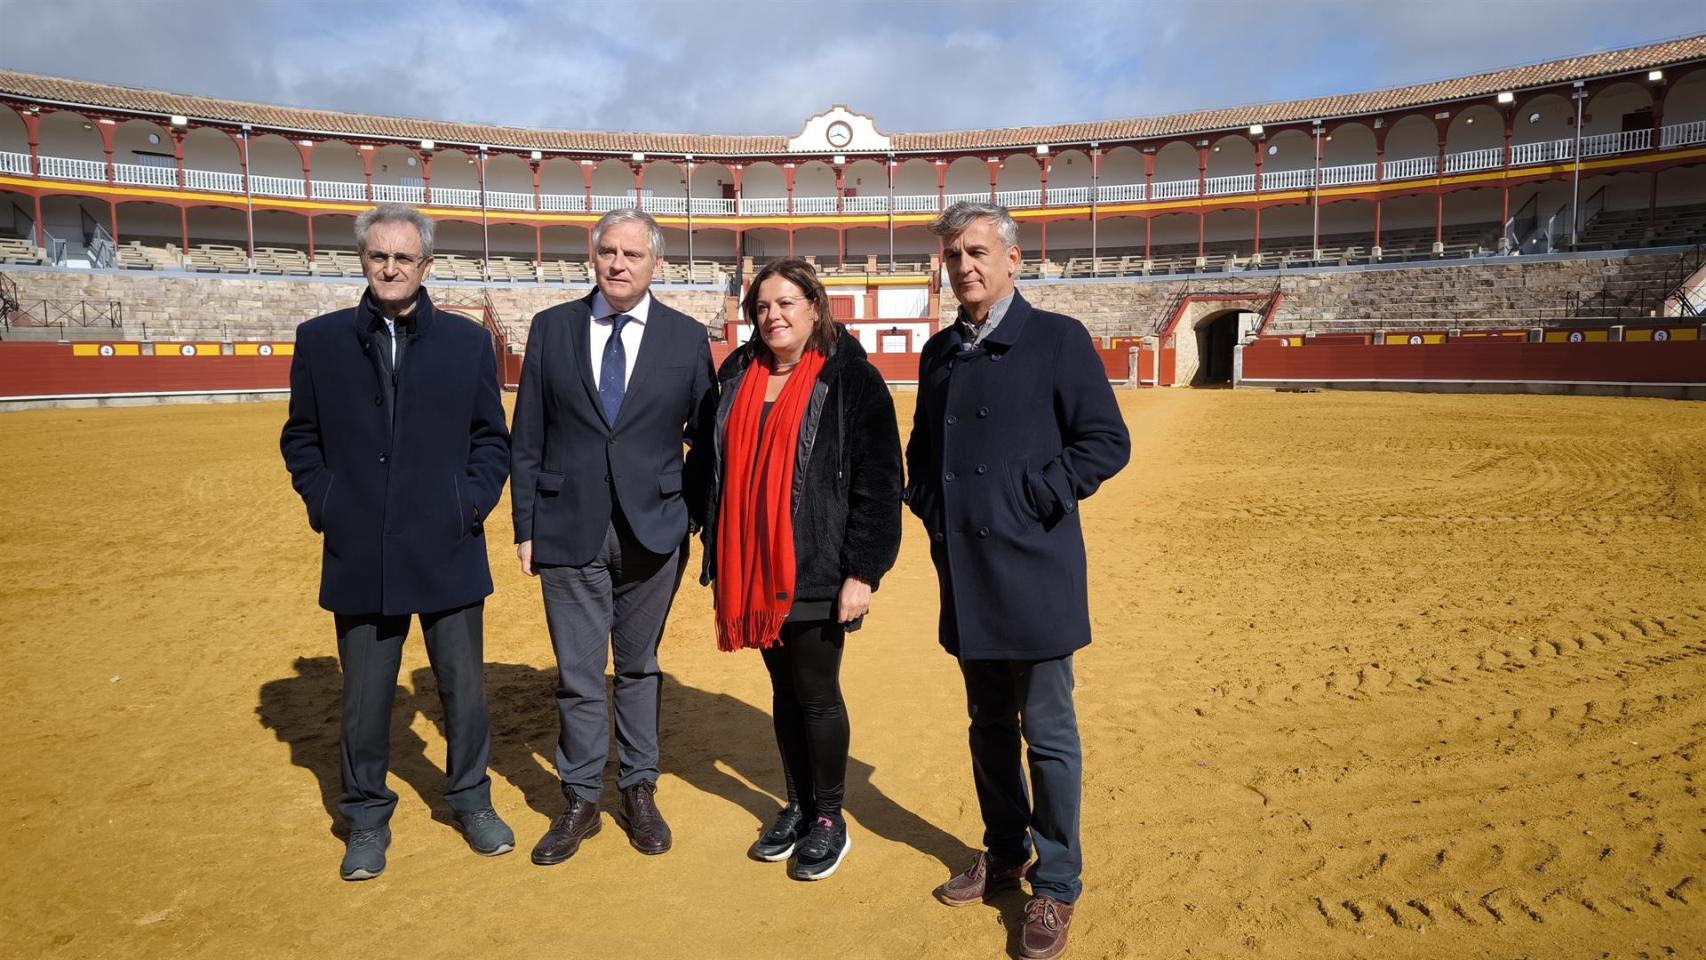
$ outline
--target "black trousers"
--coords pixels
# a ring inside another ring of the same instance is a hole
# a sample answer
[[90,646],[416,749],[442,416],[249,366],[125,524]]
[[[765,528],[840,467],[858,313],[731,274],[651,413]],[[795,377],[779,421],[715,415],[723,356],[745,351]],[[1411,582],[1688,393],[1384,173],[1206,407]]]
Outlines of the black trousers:
[[761,651],[772,682],[774,727],[784,767],[788,802],[799,804],[808,818],[825,817],[839,820],[843,803],[850,734],[849,722],[839,684],[839,669],[845,637],[844,626],[831,620],[783,623],[780,644]]
[[[398,796],[387,787],[391,712],[410,615],[337,615],[335,619],[343,681],[340,751],[344,792],[338,808],[351,830],[372,829],[389,822]],[[490,807],[490,725],[483,678],[483,601],[456,610],[418,614],[444,712],[448,745],[445,794],[449,805],[459,813]]]
[[[1081,749],[1074,708],[1072,655],[1048,661],[961,660],[970,718],[969,739],[976,791],[985,827],[984,846],[991,856],[1007,863],[1024,863],[1034,847],[1038,859],[1027,874],[1034,892],[1069,904],[1077,900],[1081,892],[1082,853],[1079,836],[1082,771]],[[1033,795],[1027,795],[1027,766]],[[1021,736],[1026,749],[1021,757]]]

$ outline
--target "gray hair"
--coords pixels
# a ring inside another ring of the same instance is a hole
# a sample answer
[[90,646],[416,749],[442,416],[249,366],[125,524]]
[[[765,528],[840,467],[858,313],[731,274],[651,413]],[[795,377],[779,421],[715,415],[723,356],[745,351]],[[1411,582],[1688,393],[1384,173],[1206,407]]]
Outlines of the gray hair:
[[1018,227],[1007,208],[998,204],[987,202],[958,201],[952,204],[929,225],[930,232],[948,241],[963,233],[979,220],[987,219],[994,224],[1003,243],[1008,247],[1016,247],[1019,243]]
[[591,245],[595,254],[604,231],[611,226],[624,223],[638,223],[644,225],[648,231],[650,247],[654,259],[661,258],[664,254],[664,238],[660,227],[652,216],[636,208],[626,207],[612,210],[604,214],[592,228],[590,237]]
[[433,256],[435,227],[434,221],[414,208],[399,204],[380,204],[360,214],[355,220],[354,231],[358,251],[365,251],[368,233],[374,225],[390,223],[407,223],[415,227],[421,241],[423,256],[429,257]]

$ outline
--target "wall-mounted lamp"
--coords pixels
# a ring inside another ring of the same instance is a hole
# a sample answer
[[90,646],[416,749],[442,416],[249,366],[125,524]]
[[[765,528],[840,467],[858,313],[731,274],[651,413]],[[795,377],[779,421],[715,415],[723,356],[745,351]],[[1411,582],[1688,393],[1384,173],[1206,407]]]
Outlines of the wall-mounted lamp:
[[1664,81],[1664,74],[1663,70],[1656,69],[1649,72],[1647,76],[1648,82],[1657,83]]
[[633,152],[630,158],[633,163],[643,163],[645,159],[645,154],[642,152]]
[[188,124],[188,117],[181,115],[174,115],[170,117],[171,127],[180,129],[186,128]]
[[430,152],[436,149],[436,142],[430,139],[423,139],[419,141],[419,149],[426,152]]
[[530,160],[535,161],[539,161],[543,159],[542,151],[534,150],[529,153]]
[[1046,156],[1050,154],[1051,147],[1046,144],[1040,144],[1035,147],[1036,156]]
[[1264,135],[1265,129],[1263,125],[1259,124],[1253,124],[1248,129],[1249,135],[1253,137],[1260,137]]
[[1498,104],[1505,105],[1513,104],[1515,99],[1514,92],[1508,91],[1503,91],[1498,93],[1496,99]]

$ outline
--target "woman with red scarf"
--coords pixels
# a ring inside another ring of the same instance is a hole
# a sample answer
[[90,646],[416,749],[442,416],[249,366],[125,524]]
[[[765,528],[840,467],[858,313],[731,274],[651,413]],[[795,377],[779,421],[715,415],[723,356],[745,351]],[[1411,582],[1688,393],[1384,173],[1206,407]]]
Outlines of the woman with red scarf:
[[751,849],[751,856],[768,861],[787,860],[795,879],[820,880],[836,872],[850,845],[841,810],[850,728],[838,681],[845,632],[858,628],[882,576],[892,565],[899,549],[902,458],[892,398],[856,337],[831,320],[827,296],[810,263],[786,258],[763,267],[749,287],[742,308],[755,334],[725,360],[719,373],[718,408],[691,449],[706,492],[702,583],[714,583],[718,640],[721,650],[759,649],[772,681],[775,730],[786,776],[787,804]]

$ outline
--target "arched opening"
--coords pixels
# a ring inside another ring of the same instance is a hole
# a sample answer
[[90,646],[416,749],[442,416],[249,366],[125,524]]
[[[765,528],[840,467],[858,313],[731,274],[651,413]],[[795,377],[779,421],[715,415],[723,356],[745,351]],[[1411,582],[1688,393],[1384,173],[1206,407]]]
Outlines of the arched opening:
[[1052,206],[1073,205],[1088,205],[1090,200],[1091,174],[1091,165],[1088,155],[1080,150],[1065,150],[1048,158],[1048,204]]
[[247,271],[247,219],[244,210],[225,207],[206,206],[190,208],[184,211],[188,232],[189,247],[187,261],[191,269],[200,272],[242,273]]
[[743,174],[740,190],[741,199],[748,205],[742,212],[762,215],[767,214],[780,214],[786,212],[786,181],[781,167],[768,161],[751,164]]
[[1200,178],[1197,148],[1188,142],[1175,140],[1163,145],[1155,155],[1151,200],[1177,199],[1198,196],[1197,188]]
[[1620,81],[1606,86],[1594,92],[1584,105],[1583,135],[1590,136],[1629,131],[1650,130],[1653,122],[1653,96],[1649,87],[1630,81]]
[[540,170],[541,208],[546,211],[569,211],[580,212],[586,209],[586,195],[587,191],[582,162],[573,158],[556,157],[542,160]]
[[841,257],[840,238],[837,230],[826,228],[807,228],[794,231],[794,256],[814,261],[820,271],[840,265]]
[[836,185],[835,171],[830,165],[821,161],[807,161],[796,168],[794,175],[793,212],[797,214],[832,214],[837,212]]
[[[1448,155],[1482,151],[1494,151],[1503,146],[1503,118],[1494,106],[1484,103],[1458,107],[1452,114],[1447,131],[1446,151]],[[1449,171],[1457,172],[1502,166],[1502,158],[1492,158],[1491,162],[1470,162],[1460,158]]]
[[988,201],[990,193],[989,166],[979,157],[962,156],[952,161],[947,168],[946,192],[949,205],[957,200]]
[[542,249],[542,275],[547,282],[559,282],[578,285],[590,283],[592,278],[589,263],[589,228],[577,225],[552,225],[541,227],[540,242]]
[[[250,172],[254,181],[253,190],[256,195],[291,197],[303,197],[302,182],[303,172],[302,155],[297,145],[276,133],[250,137]],[[290,189],[289,182],[295,182],[295,189]]]
[[696,163],[691,171],[690,176],[693,211],[695,215],[732,215],[736,213],[735,204],[736,194],[733,171],[719,162]]
[[938,196],[935,165],[931,161],[920,158],[912,158],[899,163],[895,171],[896,212],[923,212],[935,209]]
[[1706,65],[1693,68],[1670,77],[1664,98],[1662,121],[1665,126],[1686,124],[1706,119]]
[[1232,386],[1234,351],[1238,339],[1240,310],[1232,309],[1211,314],[1196,323],[1194,329],[1197,346],[1198,365],[1190,385],[1197,387]]
[[1410,113],[1399,118],[1388,128],[1383,155],[1387,180],[1399,179],[1412,175],[1405,172],[1404,161],[1430,158],[1437,159],[1439,134],[1434,121],[1420,114]]
[[1102,196],[1102,202],[1118,201],[1118,191],[1107,191],[1109,187],[1138,185],[1145,182],[1143,155],[1137,147],[1127,145],[1114,148],[1102,158],[1097,179],[1098,184],[1103,190],[1116,196]]
[[27,131],[22,119],[16,111],[9,108],[0,108],[0,152],[4,152],[27,155],[29,151]]
[[170,133],[163,127],[145,120],[133,119],[118,124],[112,131],[116,181],[125,184],[162,187],[174,187],[176,183],[176,152]]
[[243,190],[241,181],[242,165],[238,146],[225,132],[216,128],[198,127],[188,131],[183,140],[186,185],[189,189],[241,194]]
[[532,282],[536,280],[534,263],[535,257],[535,231],[531,226],[509,223],[492,223],[488,227],[490,249],[489,266],[491,279],[498,281]]
[[[641,208],[653,214],[684,216],[686,212],[686,175],[681,165],[672,160],[654,160],[646,163],[642,173],[642,187],[645,200]],[[684,262],[686,257],[686,242],[683,234],[679,247],[675,247]]]
[[366,173],[362,157],[356,146],[340,140],[317,143],[310,154],[311,194],[313,198],[361,204],[367,204]]
[[889,190],[887,166],[881,162],[869,159],[860,159],[849,164],[843,173],[844,191],[844,211],[850,213],[876,213],[886,211]]
[[9,216],[0,216],[0,222],[11,223],[10,235],[32,240],[51,256],[59,256],[63,265],[77,265],[95,262],[91,251],[110,228],[108,207],[104,202],[71,194],[57,194],[43,197],[41,201],[42,224],[46,231],[39,233],[33,229],[33,199],[19,195],[8,195],[4,200]]
[[789,237],[787,231],[775,228],[746,229],[741,236],[743,255],[752,259],[756,268],[774,260],[787,256],[789,251]]
[[95,121],[71,111],[56,111],[42,115],[38,123],[38,149],[41,162],[39,170],[43,175],[55,178],[103,182],[107,179],[104,148],[101,134],[95,130]]
[[423,202],[424,170],[420,160],[414,150],[400,145],[391,144],[375,150],[372,155],[374,192],[376,201],[419,204]]
[[1041,202],[1041,167],[1035,157],[1025,154],[1012,154],[1004,157],[999,172],[999,184],[996,201],[1010,208],[1039,206]]
[[617,208],[634,206],[635,180],[632,168],[626,161],[608,159],[594,166],[592,174],[592,212],[601,214]]

